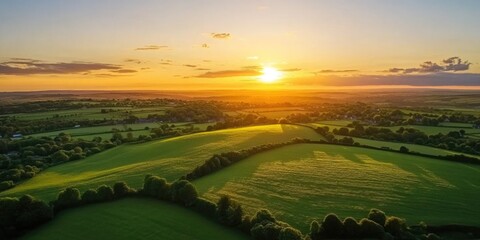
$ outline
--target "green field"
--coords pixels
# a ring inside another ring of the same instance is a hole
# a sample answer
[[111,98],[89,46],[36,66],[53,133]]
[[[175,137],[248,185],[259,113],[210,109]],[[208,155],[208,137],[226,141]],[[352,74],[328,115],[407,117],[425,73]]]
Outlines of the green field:
[[22,239],[114,239],[162,239],[167,240],[198,239],[202,240],[219,239],[249,239],[248,235],[236,230],[231,229],[205,218],[189,209],[175,205],[151,199],[125,199],[114,202],[91,205],[65,211],[56,216],[54,220],[38,228],[27,233]]
[[258,154],[222,170],[194,181],[201,195],[214,201],[222,194],[226,194],[245,205],[250,213],[259,208],[266,208],[271,210],[281,219],[306,232],[312,219],[321,218],[332,211],[341,217],[352,216],[358,218],[364,217],[370,208],[384,209],[388,214],[404,217],[410,225],[423,221],[432,224],[447,224],[456,223],[478,225],[480,217],[480,206],[478,202],[480,195],[480,167],[476,165],[469,165],[390,152],[354,147],[312,144],[298,144]]
[[[77,139],[81,139],[90,140],[96,137],[100,137],[104,140],[107,140],[111,138],[113,133],[111,130],[115,128],[121,131],[121,132],[125,137],[128,132],[131,132],[134,137],[141,135],[150,136],[150,130],[145,130],[145,128],[158,128],[161,124],[153,122],[155,123],[152,123],[122,124],[102,126],[90,127],[83,127],[49,132],[34,134],[27,136],[36,137],[41,137],[45,136],[50,137],[54,137],[61,133],[66,133],[70,134],[73,138]],[[194,124],[183,122],[177,123],[168,123],[169,125],[174,124],[178,130],[192,125],[200,131],[205,131],[208,125],[212,125],[215,123],[208,123]]]
[[174,180],[189,172],[216,153],[243,149],[264,144],[285,142],[297,137],[319,140],[320,136],[309,128],[285,124],[248,127],[193,134],[184,136],[138,144],[123,145],[80,160],[63,164],[47,169],[31,179],[9,190],[0,193],[0,196],[18,196],[24,194],[30,194],[36,197],[48,200],[54,199],[59,191],[68,186],[74,186],[83,190],[103,184],[111,184],[122,179],[134,187],[140,187],[146,174],[153,174],[165,177],[170,180]]

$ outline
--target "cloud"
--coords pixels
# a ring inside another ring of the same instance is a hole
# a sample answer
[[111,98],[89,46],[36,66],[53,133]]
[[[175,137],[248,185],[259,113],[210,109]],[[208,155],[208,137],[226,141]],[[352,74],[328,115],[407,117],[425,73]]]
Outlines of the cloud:
[[124,70],[121,66],[117,65],[100,63],[86,62],[60,62],[52,63],[44,62],[39,60],[23,59],[12,59],[12,61],[2,62],[0,64],[0,75],[21,75],[44,74],[68,74],[85,73],[90,71],[105,70],[118,70],[116,71]]
[[200,78],[225,78],[230,77],[253,76],[257,76],[262,75],[262,73],[258,71],[254,70],[243,69],[245,70],[227,70],[223,71],[207,72],[200,75],[195,76],[195,77]]
[[216,39],[226,39],[230,38],[231,34],[229,33],[211,33],[211,36]]
[[197,65],[188,64],[184,64],[183,66],[193,68],[197,67]]
[[326,76],[319,76],[310,78],[298,79],[292,80],[292,84],[305,85],[345,86],[357,86],[380,85],[398,85],[421,86],[423,87],[428,86],[480,86],[480,73],[463,73],[439,72],[430,74],[390,75],[366,75],[344,76],[336,76],[332,75]]
[[209,48],[210,46],[208,44],[204,43],[200,46],[203,48]]
[[140,64],[142,63],[142,61],[137,59],[125,59],[124,61],[126,62]]
[[195,70],[204,71],[208,71],[212,69],[207,68],[196,68]]
[[316,74],[321,74],[338,73],[345,73],[358,72],[358,70],[351,69],[343,70],[337,70],[328,69],[324,70],[321,70],[316,72]]
[[157,50],[161,49],[168,48],[168,46],[162,45],[148,45],[146,46],[137,48],[134,50]]
[[301,71],[301,69],[299,68],[291,68],[287,69],[282,69],[279,71],[286,72],[292,72]]
[[450,57],[450,58],[442,60],[442,63],[439,64],[431,61],[425,61],[424,63],[420,64],[418,68],[391,68],[384,72],[395,73],[401,73],[405,74],[414,73],[429,73],[446,72],[450,72],[465,71],[469,69],[471,63],[467,61],[462,61],[462,59],[458,57]]
[[117,70],[113,70],[110,72],[119,73],[133,73],[137,72],[137,70],[127,69],[121,69]]

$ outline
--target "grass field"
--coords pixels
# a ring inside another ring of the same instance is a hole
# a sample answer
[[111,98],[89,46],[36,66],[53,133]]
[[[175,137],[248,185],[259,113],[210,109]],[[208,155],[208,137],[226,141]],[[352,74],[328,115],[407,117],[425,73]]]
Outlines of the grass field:
[[62,212],[52,221],[27,233],[22,239],[68,239],[72,240],[79,239],[147,239],[179,240],[196,239],[202,240],[219,239],[231,239],[235,240],[246,239],[250,239],[247,235],[237,230],[225,227],[217,223],[207,219],[192,211],[179,206],[151,199],[124,199],[115,202],[105,203],[86,206]]
[[[46,136],[50,137],[54,137],[61,133],[69,133],[72,137],[77,139],[81,138],[86,140],[90,140],[96,137],[102,137],[103,140],[107,140],[111,138],[113,133],[111,129],[115,128],[121,131],[121,132],[125,137],[128,132],[132,133],[135,138],[141,135],[150,136],[150,130],[145,130],[146,127],[150,128],[158,128],[160,125],[157,123],[139,123],[135,124],[122,124],[102,126],[90,127],[83,127],[49,132],[34,134],[27,136],[38,137]],[[200,124],[192,124],[194,128],[198,128],[199,131],[205,131],[208,125],[212,125],[215,123],[202,123]],[[169,125],[174,124],[178,130],[189,126],[192,123],[180,122],[178,123],[169,123]],[[127,130],[131,129],[132,131]]]
[[222,194],[228,194],[245,205],[250,212],[263,207],[271,210],[281,219],[306,232],[312,219],[321,218],[332,211],[342,217],[351,216],[358,218],[364,217],[370,208],[381,208],[389,214],[406,218],[409,225],[424,221],[430,224],[440,224],[457,223],[479,225],[480,207],[478,200],[480,196],[480,166],[468,165],[377,150],[332,145],[298,144],[258,154],[220,171],[194,181],[201,195],[214,201]]
[[268,125],[240,128],[192,134],[165,140],[154,141],[141,144],[123,145],[77,161],[63,164],[47,169],[33,178],[9,190],[0,193],[0,196],[18,196],[24,194],[29,194],[47,200],[53,200],[59,191],[68,186],[74,186],[83,190],[103,184],[111,184],[122,179],[134,187],[140,187],[145,175],[149,173],[165,177],[171,181],[189,172],[196,166],[201,164],[215,153],[237,150],[264,144],[285,142],[297,137],[319,140],[320,136],[309,128],[292,125]]

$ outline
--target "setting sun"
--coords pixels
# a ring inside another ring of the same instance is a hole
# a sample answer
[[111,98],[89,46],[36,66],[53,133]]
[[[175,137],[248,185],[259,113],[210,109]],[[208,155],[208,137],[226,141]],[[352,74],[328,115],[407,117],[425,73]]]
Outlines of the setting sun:
[[277,81],[282,77],[282,73],[278,70],[272,67],[264,67],[262,71],[263,74],[260,77],[260,81],[266,83],[272,83]]

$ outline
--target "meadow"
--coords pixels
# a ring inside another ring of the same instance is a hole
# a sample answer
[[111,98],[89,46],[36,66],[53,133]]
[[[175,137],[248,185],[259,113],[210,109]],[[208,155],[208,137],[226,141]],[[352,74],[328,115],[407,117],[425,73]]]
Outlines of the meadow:
[[[91,140],[96,137],[100,137],[104,140],[107,140],[111,138],[113,133],[112,129],[117,129],[124,135],[131,131],[133,137],[137,137],[140,135],[150,136],[150,129],[154,128],[158,128],[162,123],[151,122],[149,123],[123,124],[110,125],[91,127],[82,127],[41,133],[29,135],[27,136],[36,137],[54,137],[61,133],[66,133],[71,135],[73,139],[78,139]],[[208,126],[215,123],[205,123],[197,124],[182,122],[177,123],[169,123],[169,125],[175,125],[175,129],[180,130],[191,126],[199,131],[205,131]]]
[[108,203],[95,204],[65,211],[61,213],[52,221],[30,232],[21,238],[22,239],[114,239],[162,239],[167,240],[190,239],[230,239],[234,240],[249,239],[249,237],[237,230],[227,228],[188,209],[172,204],[151,199],[135,199],[130,198]]
[[285,124],[270,125],[239,128],[193,134],[161,140],[138,144],[125,144],[89,157],[85,159],[71,162],[49,168],[33,178],[26,181],[11,189],[0,193],[0,196],[19,196],[25,194],[30,194],[41,199],[50,200],[54,199],[60,190],[69,186],[74,186],[83,191],[89,188],[105,184],[110,185],[116,181],[125,181],[134,188],[140,187],[144,176],[148,174],[154,174],[173,180],[178,178],[192,170],[214,154],[224,152],[243,149],[265,144],[286,142],[296,137],[317,140],[322,138],[310,128]]
[[305,232],[311,220],[320,218],[333,211],[341,217],[352,216],[358,218],[364,217],[370,208],[379,208],[392,215],[401,216],[411,225],[423,221],[432,224],[449,224],[453,223],[477,225],[480,217],[480,208],[477,200],[480,196],[480,168],[476,165],[470,165],[383,151],[354,147],[312,144],[298,144],[258,154],[222,170],[194,181],[202,196],[215,201],[223,194],[227,194],[244,205],[250,213],[259,208],[269,208],[280,220],[285,221]]

